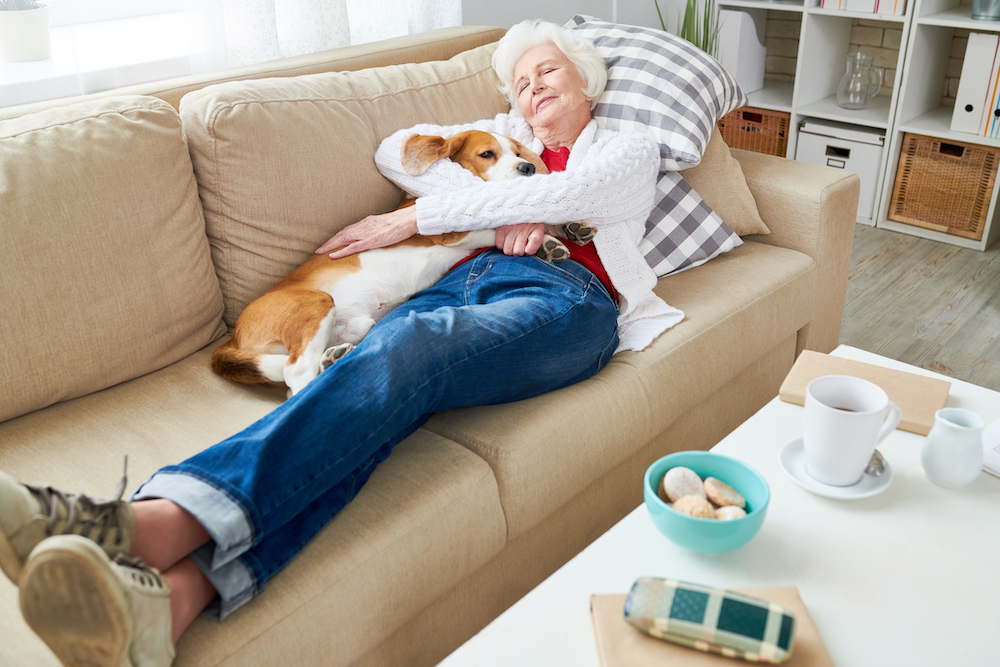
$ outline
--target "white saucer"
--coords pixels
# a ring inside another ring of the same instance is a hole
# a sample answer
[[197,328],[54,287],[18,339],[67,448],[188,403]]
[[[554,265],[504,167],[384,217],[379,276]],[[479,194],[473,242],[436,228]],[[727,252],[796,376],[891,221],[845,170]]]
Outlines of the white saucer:
[[886,460],[883,474],[878,477],[863,475],[861,480],[852,486],[844,487],[827,485],[816,480],[809,475],[806,470],[802,438],[797,438],[784,446],[779,455],[780,464],[787,474],[798,484],[809,491],[821,496],[837,499],[857,499],[870,497],[879,494],[889,487],[892,481],[893,475],[891,466]]

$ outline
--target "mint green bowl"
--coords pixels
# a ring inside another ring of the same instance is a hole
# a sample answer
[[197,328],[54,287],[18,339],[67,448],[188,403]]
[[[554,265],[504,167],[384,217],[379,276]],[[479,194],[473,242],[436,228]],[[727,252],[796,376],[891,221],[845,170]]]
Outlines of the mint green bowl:
[[[644,477],[644,500],[653,522],[661,533],[680,546],[694,552],[707,554],[727,552],[744,545],[757,533],[765,517],[770,496],[768,483],[754,468],[734,458],[705,451],[682,451],[660,458],[648,467]],[[691,469],[704,479],[709,476],[715,477],[732,487],[747,500],[747,516],[731,520],[718,520],[693,517],[676,511],[660,498],[657,491],[663,475],[674,466],[683,466]]]

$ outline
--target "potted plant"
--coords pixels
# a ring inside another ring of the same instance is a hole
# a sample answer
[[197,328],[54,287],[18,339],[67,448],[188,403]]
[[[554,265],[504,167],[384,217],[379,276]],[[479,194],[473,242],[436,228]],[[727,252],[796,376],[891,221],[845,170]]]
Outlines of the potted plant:
[[42,60],[49,58],[51,53],[49,29],[50,21],[49,7],[34,0],[0,0],[0,60],[18,62]]
[[[683,15],[678,17],[678,30],[674,34],[690,42],[710,55],[714,58],[718,59],[718,39],[719,33],[718,14],[715,0],[702,0],[703,6],[699,9],[697,0],[687,0]],[[659,7],[658,0],[653,0],[656,8],[662,28],[665,32],[669,32]]]

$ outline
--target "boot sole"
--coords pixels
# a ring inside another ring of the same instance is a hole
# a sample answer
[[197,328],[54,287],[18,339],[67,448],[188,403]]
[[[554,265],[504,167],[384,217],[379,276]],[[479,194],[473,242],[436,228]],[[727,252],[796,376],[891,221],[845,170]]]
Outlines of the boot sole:
[[4,532],[0,532],[0,569],[16,586],[23,565],[23,561],[18,555]]
[[128,604],[115,573],[100,548],[84,540],[68,546],[33,552],[20,576],[20,604],[24,620],[48,646],[65,667],[132,667],[128,652],[133,630]]

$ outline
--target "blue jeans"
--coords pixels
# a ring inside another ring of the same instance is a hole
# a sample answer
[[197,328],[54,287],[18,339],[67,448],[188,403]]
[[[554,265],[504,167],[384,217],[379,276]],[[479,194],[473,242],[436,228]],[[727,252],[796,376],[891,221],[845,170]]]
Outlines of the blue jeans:
[[510,257],[491,249],[450,272],[440,282],[393,310],[371,330],[361,344],[290,399],[247,429],[175,466],[162,468],[132,498],[169,498],[194,515],[214,539],[191,556],[220,592],[208,613],[222,617],[261,592],[266,581],[285,566],[355,495],[392,448],[438,412],[458,407],[504,403],[524,399],[579,382],[603,368],[617,347],[617,306],[592,272],[572,260],[556,266],[532,257]]

